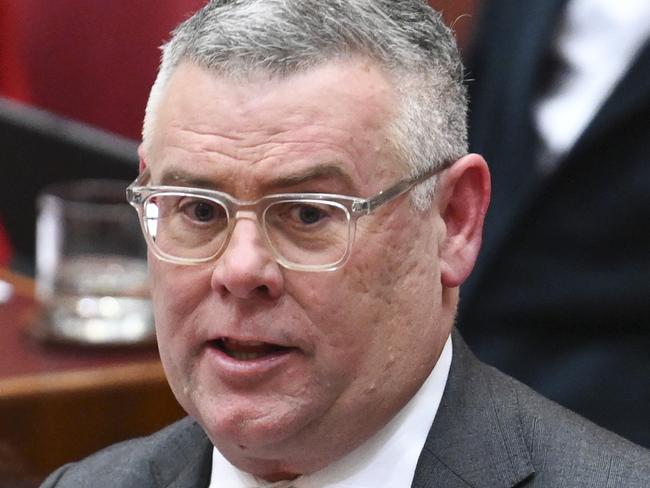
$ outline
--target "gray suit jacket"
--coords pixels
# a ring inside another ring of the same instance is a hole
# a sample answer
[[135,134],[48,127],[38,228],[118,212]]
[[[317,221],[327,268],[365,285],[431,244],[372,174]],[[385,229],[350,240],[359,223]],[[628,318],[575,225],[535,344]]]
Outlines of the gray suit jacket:
[[[598,427],[537,394],[517,381],[478,361],[468,349],[456,332],[453,338],[453,359],[449,378],[439,410],[420,457],[412,487],[449,488],[576,487],[650,488],[650,452]],[[210,479],[212,446],[201,428],[193,420],[186,418],[147,438],[130,441],[110,447],[80,462],[62,467],[48,478],[41,487],[144,488],[207,488]]]

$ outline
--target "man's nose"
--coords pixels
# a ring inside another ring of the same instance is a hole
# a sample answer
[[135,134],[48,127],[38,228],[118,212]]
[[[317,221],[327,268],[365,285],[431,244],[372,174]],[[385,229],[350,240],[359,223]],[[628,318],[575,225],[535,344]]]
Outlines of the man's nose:
[[284,287],[284,277],[281,269],[267,245],[255,220],[247,218],[239,218],[236,223],[226,249],[216,262],[211,279],[211,285],[214,291],[221,294],[230,294],[238,298],[269,298],[276,299],[281,295]]

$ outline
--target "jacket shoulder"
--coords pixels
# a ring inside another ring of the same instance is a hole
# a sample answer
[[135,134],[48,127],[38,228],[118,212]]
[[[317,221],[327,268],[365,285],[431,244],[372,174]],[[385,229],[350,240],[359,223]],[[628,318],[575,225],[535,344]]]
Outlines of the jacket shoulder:
[[211,445],[200,426],[192,419],[187,417],[147,437],[130,440],[110,446],[80,461],[63,466],[49,476],[42,484],[41,488],[57,487],[62,488],[69,487],[82,488],[87,487],[100,488],[107,487],[141,488],[166,486],[190,464],[199,462],[204,469],[210,470],[209,456],[211,452]]
[[493,368],[486,366],[485,372],[495,393],[506,388],[515,394],[523,436],[530,454],[535,473],[529,486],[573,486],[578,487],[609,486],[632,488],[650,487],[650,451],[598,426],[582,417],[537,393],[525,385]]

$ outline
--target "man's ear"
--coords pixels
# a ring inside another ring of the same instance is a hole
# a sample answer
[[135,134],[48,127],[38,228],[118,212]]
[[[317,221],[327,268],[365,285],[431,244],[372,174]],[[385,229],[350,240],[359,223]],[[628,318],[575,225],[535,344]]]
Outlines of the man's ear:
[[146,169],[147,165],[146,161],[145,160],[145,156],[144,143],[141,143],[138,148],[137,153],[138,151],[139,161],[139,172],[141,173]]
[[440,252],[441,279],[444,286],[451,288],[459,286],[467,278],[474,266],[481,244],[484,218],[489,204],[491,187],[489,169],[484,159],[476,154],[469,154],[455,162],[446,172],[441,175],[436,192],[439,211],[446,226],[446,232],[441,243]]

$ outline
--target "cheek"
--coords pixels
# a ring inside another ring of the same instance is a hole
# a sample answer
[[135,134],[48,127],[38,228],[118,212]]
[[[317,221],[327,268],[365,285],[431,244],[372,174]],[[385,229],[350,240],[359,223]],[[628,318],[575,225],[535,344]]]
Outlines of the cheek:
[[[367,295],[361,295],[352,289],[344,268],[334,273],[302,274],[299,280],[292,280],[290,275],[287,279],[287,292],[297,304],[311,326],[305,327],[303,331],[307,342],[314,346],[313,357],[317,371],[327,372],[331,380],[339,382],[354,376],[365,353],[368,341],[367,334],[368,323],[367,314],[369,309],[366,305]],[[300,286],[292,286],[292,283],[300,283]]]
[[195,338],[197,330],[194,324],[197,309],[209,290],[209,277],[203,276],[199,268],[185,266],[181,267],[172,265],[155,260],[150,260],[151,292],[154,309],[156,333],[162,362],[173,389],[178,394],[178,382],[187,377],[186,373],[190,370],[196,342]]
[[210,292],[210,270],[195,266],[177,266],[154,259],[149,259],[149,266],[151,281],[151,291],[155,314],[157,327],[164,329],[180,320],[186,320],[191,317],[194,311]]
[[[433,230],[425,227],[403,226],[398,224],[383,229],[381,233],[369,235],[366,240],[369,245],[360,247],[346,270],[346,289],[341,292],[341,302],[349,305],[349,312],[359,324],[359,329],[363,329],[363,324],[370,324],[370,329],[364,332],[375,354],[394,352],[398,354],[418,340],[418,336],[428,327],[433,327],[432,315],[439,306],[439,297],[441,290],[436,235]],[[388,219],[389,224],[395,221]]]

